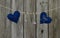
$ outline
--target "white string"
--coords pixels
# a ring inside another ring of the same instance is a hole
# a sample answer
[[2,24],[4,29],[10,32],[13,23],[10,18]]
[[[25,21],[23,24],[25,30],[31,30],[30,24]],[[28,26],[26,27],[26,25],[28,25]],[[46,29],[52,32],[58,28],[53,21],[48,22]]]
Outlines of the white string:
[[[0,4],[0,6],[9,10],[12,10],[13,12],[14,9],[9,8]],[[60,8],[60,7],[56,7],[56,8],[48,10],[44,10],[47,11],[52,11]],[[21,12],[24,14],[26,12]],[[26,13],[31,14],[33,13],[28,13],[28,12]],[[35,13],[38,14],[40,13]],[[19,11],[20,11],[20,10],[19,9]]]

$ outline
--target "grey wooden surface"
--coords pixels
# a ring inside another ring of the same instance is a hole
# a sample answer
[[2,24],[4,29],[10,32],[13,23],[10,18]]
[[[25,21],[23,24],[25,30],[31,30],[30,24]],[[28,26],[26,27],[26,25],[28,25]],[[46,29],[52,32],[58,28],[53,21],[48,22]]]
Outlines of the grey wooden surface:
[[[60,17],[59,19],[60,15],[60,0],[0,0],[0,38],[60,38],[60,25],[59,27],[60,23]],[[52,22],[49,24],[40,24],[39,20],[40,22],[40,13],[43,12],[43,11],[47,13],[47,15],[48,15],[52,18]],[[13,14],[15,10],[18,10],[21,14],[21,18],[20,16],[19,20],[17,24],[9,20],[7,17],[8,14],[11,13]],[[43,29],[43,33],[41,32]],[[14,3],[14,1],[15,1],[15,2]],[[23,14],[23,12],[24,12],[24,13]]]
[[[37,38],[48,38],[48,24],[40,24],[39,20],[40,22],[40,16],[41,12],[46,12],[48,15],[48,10],[47,12],[48,8],[48,0],[37,0],[37,13],[38,11],[37,18]],[[41,32],[43,29],[43,33]]]

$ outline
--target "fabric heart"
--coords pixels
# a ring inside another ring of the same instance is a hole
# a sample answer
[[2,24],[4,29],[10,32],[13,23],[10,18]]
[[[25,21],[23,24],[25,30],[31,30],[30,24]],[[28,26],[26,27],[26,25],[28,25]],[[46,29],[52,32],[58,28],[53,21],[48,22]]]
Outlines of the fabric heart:
[[14,14],[11,13],[7,15],[7,18],[12,21],[16,23],[18,22],[20,16],[20,12],[19,11],[15,11]]
[[51,23],[52,19],[50,17],[49,18],[45,12],[42,12],[40,16],[40,24],[47,23],[47,24]]

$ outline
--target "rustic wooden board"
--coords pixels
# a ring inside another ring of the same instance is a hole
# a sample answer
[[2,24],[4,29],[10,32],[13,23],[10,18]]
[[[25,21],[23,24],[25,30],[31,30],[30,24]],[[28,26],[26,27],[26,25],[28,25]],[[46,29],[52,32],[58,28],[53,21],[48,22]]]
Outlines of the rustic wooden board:
[[56,24],[57,28],[57,35],[56,33],[57,38],[60,38],[60,32],[59,34],[60,30],[60,0],[58,0],[57,3],[57,7],[59,7],[57,10],[58,13],[57,14],[58,20],[57,18],[58,22],[57,20],[57,26]]
[[[48,24],[40,24],[40,15],[42,12],[46,12],[48,15],[48,10],[47,12],[48,8],[48,0],[37,0],[37,38],[48,38]],[[43,29],[43,34],[42,32]]]
[[59,19],[60,15],[60,0],[56,1],[58,0],[55,0],[56,4],[55,4],[57,8],[55,11],[56,11],[55,16],[55,25],[53,26],[57,26],[55,28],[57,29],[54,31],[55,33],[54,37],[56,38],[60,38],[60,32],[59,34],[60,30],[60,17]]
[[[49,25],[49,38],[54,38],[54,35],[55,31],[53,34],[54,29],[54,25],[56,24],[54,24],[55,20],[54,21],[55,17],[54,13],[56,13],[54,10],[56,2],[55,5],[53,0],[49,0],[49,15],[52,19],[52,21]],[[52,9],[53,9],[53,10],[52,11]]]
[[[16,1],[16,6],[17,10],[21,13],[20,16],[19,21],[17,25],[17,38],[23,38],[23,0],[16,0],[15,3]],[[18,7],[18,8],[17,9],[17,7]]]
[[[5,8],[6,9],[6,13],[5,14],[6,14],[6,17],[5,18],[6,18],[6,26],[5,27],[6,27],[6,30],[5,31],[6,34],[5,35],[6,37],[5,38],[11,38],[11,21],[8,20],[7,16],[12,11],[9,9],[8,8],[11,8],[11,4],[13,4],[11,3],[11,0],[6,0],[6,4],[5,7],[7,7],[7,8]],[[4,7],[3,8],[4,8]]]
[[59,8],[59,4],[57,3],[60,3],[56,0],[49,0],[49,8],[50,12],[49,10],[49,15],[52,19],[52,21],[49,25],[49,38],[59,38],[58,35],[58,31],[59,25],[58,21],[59,23],[59,14],[58,10]]
[[[6,38],[6,14],[3,13],[6,13],[6,9],[0,6],[0,38]],[[4,0],[0,0],[0,4],[4,6],[6,5],[6,1]]]
[[35,25],[32,23],[35,22],[34,18],[34,14],[32,14],[34,11],[35,0],[25,0],[24,3],[24,12],[25,12],[24,16],[25,14],[24,19],[24,38],[35,38]]
[[[17,25],[16,23],[12,23],[12,38],[23,38],[23,15],[22,15],[22,12],[20,12],[21,13],[21,17],[19,18],[19,21]],[[23,0],[21,1],[21,0],[13,0],[13,2],[12,2],[12,9],[14,9],[13,13],[15,10],[19,10],[19,11],[22,10],[23,11]],[[19,4],[19,1],[20,1],[21,4]],[[14,1],[16,1],[14,2]],[[18,5],[19,4],[19,5]],[[21,6],[20,5],[21,5]],[[18,7],[18,8],[17,8]],[[20,9],[20,10],[19,9]]]

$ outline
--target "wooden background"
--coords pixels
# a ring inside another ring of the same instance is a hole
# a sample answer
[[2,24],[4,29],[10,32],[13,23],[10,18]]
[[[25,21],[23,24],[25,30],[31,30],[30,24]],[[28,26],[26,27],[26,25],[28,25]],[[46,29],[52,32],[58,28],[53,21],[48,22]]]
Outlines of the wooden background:
[[[60,0],[0,0],[0,38],[60,38],[60,25],[59,27],[60,23]],[[13,14],[15,10],[19,10],[21,14],[21,18],[20,16],[19,21],[17,24],[13,22],[12,23],[9,19],[8,21],[7,15],[10,13],[12,13]],[[43,11],[47,13],[47,15],[51,17],[52,18],[52,22],[49,24],[40,24],[39,20],[40,22],[40,13],[43,12]],[[43,29],[43,33],[42,31]],[[24,13],[23,14],[23,12],[24,12]]]

